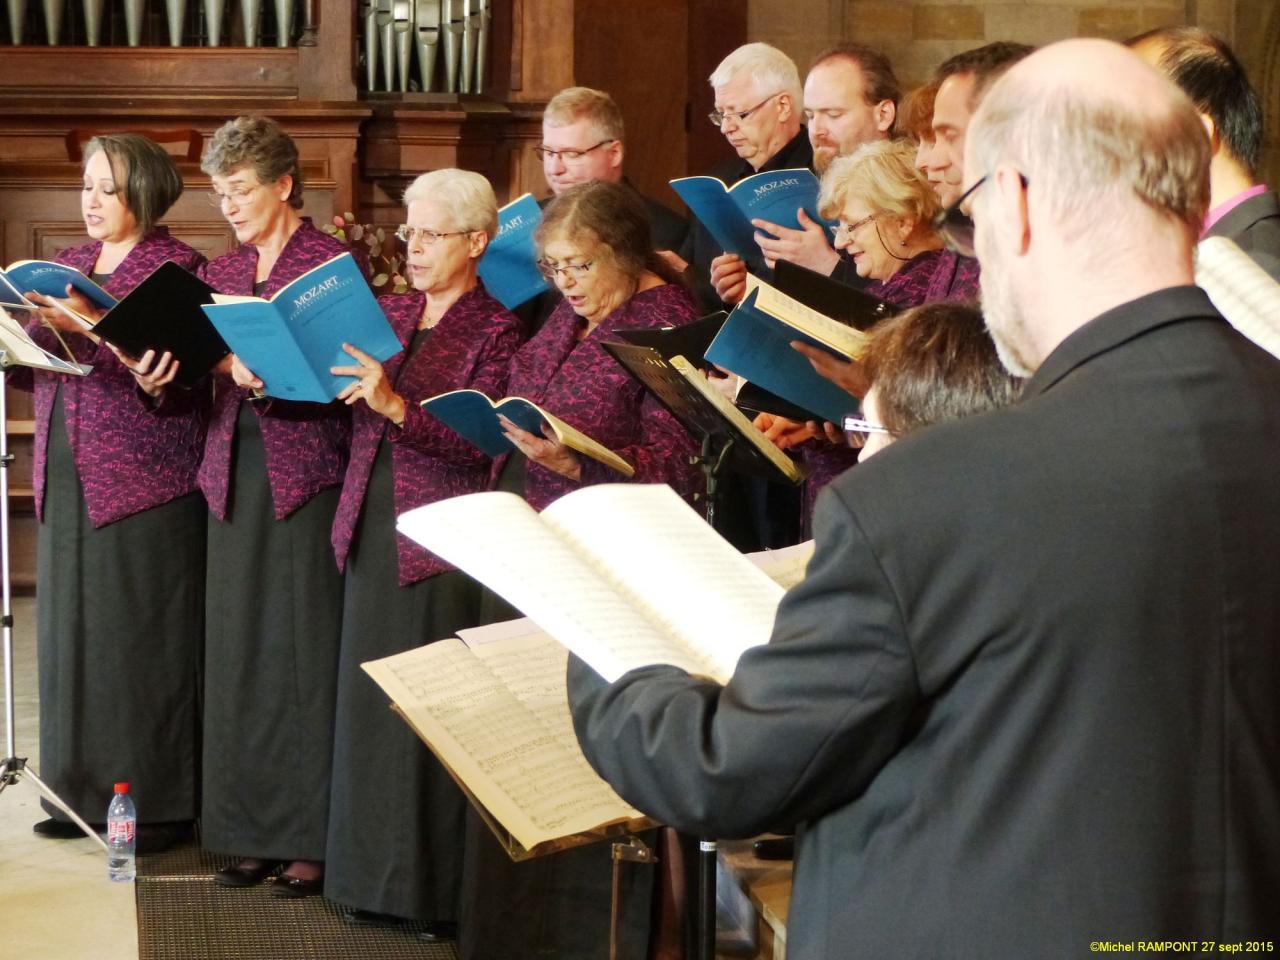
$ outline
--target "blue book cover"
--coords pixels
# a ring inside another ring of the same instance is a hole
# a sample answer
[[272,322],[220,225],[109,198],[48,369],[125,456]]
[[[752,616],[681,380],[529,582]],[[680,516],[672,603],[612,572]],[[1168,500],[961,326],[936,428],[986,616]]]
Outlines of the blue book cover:
[[859,409],[858,401],[840,387],[818,374],[806,357],[790,347],[791,340],[806,342],[840,356],[841,352],[756,307],[761,288],[752,290],[731,313],[705,355],[706,360],[808,411],[817,419],[839,424],[845,414]]
[[543,436],[543,424],[547,422],[538,407],[530,401],[517,397],[509,397],[495,404],[484,393],[474,390],[458,390],[421,401],[421,406],[491,458],[513,451],[514,446],[504,435],[498,417],[500,413],[526,431],[539,436]]
[[331,401],[352,379],[330,374],[329,367],[354,365],[355,361],[341,346],[347,342],[383,362],[403,349],[358,265],[350,254],[341,254],[299,277],[268,299],[214,295],[215,303],[201,307],[228,346],[264,383],[265,392],[272,397],[323,403]]
[[16,261],[2,272],[11,287],[21,294],[30,291],[46,296],[65,298],[68,284],[98,308],[108,310],[118,302],[116,298],[73,267],[48,261],[32,260]]
[[541,219],[541,209],[531,194],[526,194],[499,210],[499,232],[490,242],[478,265],[478,273],[488,292],[508,309],[513,309],[549,288],[549,284],[537,268],[534,232]]
[[495,403],[480,391],[464,389],[431,397],[421,402],[421,407],[492,458],[515,450],[514,446],[505,436],[498,418],[499,413],[527,432],[544,437],[543,425],[550,428],[556,438],[570,448],[610,467],[625,476],[634,476],[634,469],[628,462],[615,453],[525,398],[509,397]]
[[809,169],[795,168],[754,174],[729,187],[717,178],[708,176],[687,177],[670,181],[671,186],[724,250],[736,254],[754,268],[763,267],[763,258],[755,239],[756,228],[751,225],[751,219],[762,219],[790,229],[799,229],[798,209],[803,208],[815,222],[827,223],[817,212],[819,181]]

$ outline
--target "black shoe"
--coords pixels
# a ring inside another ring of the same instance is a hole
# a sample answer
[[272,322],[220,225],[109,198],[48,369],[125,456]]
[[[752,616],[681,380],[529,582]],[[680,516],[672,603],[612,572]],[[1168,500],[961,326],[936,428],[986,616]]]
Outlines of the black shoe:
[[216,872],[213,878],[216,883],[222,886],[234,888],[244,888],[257,885],[281,865],[281,861],[264,860],[255,865],[246,861]]
[[[48,818],[33,825],[32,829],[35,834],[43,837],[57,839],[76,839],[87,835],[77,824],[71,821],[64,821],[53,818]],[[95,830],[100,829],[99,825],[95,826]]]
[[445,921],[427,921],[422,924],[422,928],[416,933],[419,939],[432,942],[457,941],[458,927],[457,922]]
[[323,888],[323,875],[311,880],[282,873],[273,882],[271,892],[274,896],[285,898],[303,898],[321,894]]
[[399,926],[406,922],[405,918],[389,914],[349,907],[343,907],[342,919],[349,924],[360,926]]

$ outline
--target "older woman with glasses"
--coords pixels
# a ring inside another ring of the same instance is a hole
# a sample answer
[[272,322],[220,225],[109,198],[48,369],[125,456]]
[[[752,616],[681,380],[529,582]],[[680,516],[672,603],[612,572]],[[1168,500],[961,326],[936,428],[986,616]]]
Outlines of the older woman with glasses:
[[[536,236],[542,269],[565,297],[541,330],[516,353],[511,365],[508,393],[528,398],[612,450],[636,469],[631,479],[552,440],[526,432],[507,421],[506,434],[518,450],[499,462],[499,487],[522,495],[539,510],[561,495],[585,485],[607,482],[667,483],[686,497],[698,487],[699,473],[689,460],[697,446],[684,429],[599,345],[617,330],[681,325],[697,317],[693,302],[664,261],[653,252],[646,212],[635,192],[622,184],[596,182],[572,187],[550,202]],[[477,816],[469,813],[459,946],[463,958],[556,956],[562,960],[601,957],[609,940],[610,862],[606,843],[513,864]],[[628,950],[643,949],[647,941],[651,885],[641,884],[624,892]],[[519,615],[493,602],[486,591],[487,620]]]
[[[203,418],[189,396],[177,398],[163,416],[155,416],[138,395],[125,359],[50,303],[28,329],[35,340],[55,355],[64,352],[56,328],[77,360],[93,368],[86,377],[74,377],[14,367],[7,382],[35,392],[34,491],[38,519],[37,628],[40,692],[40,767],[47,782],[84,820],[102,823],[114,780],[128,780],[138,805],[141,847],[154,851],[168,844],[196,815],[200,635],[202,630],[205,508],[195,483],[204,436]],[[61,251],[56,258],[88,275],[116,297],[123,297],[168,259],[194,271],[205,258],[156,223],[183,192],[182,176],[167,153],[154,142],[133,133],[92,138],[85,153],[80,207],[90,242]],[[53,818],[35,824],[35,833],[53,837],[80,836],[80,828],[46,803]],[[72,302],[83,314],[94,310],[76,296]]]
[[[865,291],[900,308],[977,297],[977,274],[963,269],[964,259],[944,248],[938,225],[940,210],[937,196],[915,163],[915,145],[908,139],[867,143],[849,156],[833,161],[823,178],[819,205],[822,216],[839,221],[834,229],[835,245],[851,257],[859,275],[872,281]],[[838,425],[803,424],[765,414],[756,422],[780,447],[793,447],[813,469],[804,487],[803,517],[808,522],[818,491],[857,460],[857,455],[841,444]],[[862,364],[842,362],[821,351],[803,344],[792,345],[809,358],[820,372],[850,392],[851,411],[868,387]]]
[[[313,404],[271,399],[251,402],[262,383],[233,357],[213,376],[213,402],[199,482],[209,503],[204,776],[202,835],[206,848],[247,857],[214,877],[222,886],[248,886],[262,881],[283,861],[289,864],[272,889],[280,896],[305,896],[321,891],[329,796],[333,714],[342,603],[342,579],[329,554],[329,535],[347,462],[351,418],[343,403]],[[275,121],[262,117],[239,117],[216,130],[201,168],[212,177],[215,201],[235,233],[239,248],[207,264],[205,279],[222,293],[268,297],[302,274],[348,249],[300,215],[303,185],[296,145]]]
[[422,174],[406,190],[407,222],[397,234],[407,243],[407,270],[415,291],[379,300],[406,351],[381,364],[351,345],[352,364],[332,371],[355,379],[338,397],[353,407],[353,447],[331,536],[338,564],[346,573],[325,884],[326,897],[347,907],[345,918],[354,923],[421,921],[437,936],[451,935],[458,913],[465,800],[447,772],[401,719],[388,711],[385,697],[360,668],[360,663],[453,635],[479,621],[480,588],[475,582],[395,531],[395,516],[416,506],[488,488],[491,460],[422,409],[419,401],[455,389],[475,389],[494,399],[504,397],[510,361],[521,340],[520,322],[485,291],[477,276],[478,262],[497,229],[497,204],[491,185],[478,173],[448,169]]
[[[620,184],[598,182],[576,186],[557,197],[546,209],[536,237],[541,268],[564,298],[540,332],[515,355],[511,369],[509,392],[530,399],[614,451],[635,468],[634,482],[668,483],[683,495],[692,495],[698,475],[686,460],[694,445],[686,430],[599,346],[614,330],[680,325],[696,318],[696,308],[674,272],[652,249],[646,210],[634,191]],[[533,436],[505,420],[507,435],[520,454],[502,461],[503,480],[539,510],[564,493],[592,483],[625,481],[626,477],[546,437]]]

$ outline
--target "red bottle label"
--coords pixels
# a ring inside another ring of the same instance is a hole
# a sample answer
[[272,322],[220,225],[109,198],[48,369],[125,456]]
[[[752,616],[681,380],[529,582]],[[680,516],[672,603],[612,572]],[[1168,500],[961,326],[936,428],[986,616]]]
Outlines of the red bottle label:
[[113,820],[108,823],[108,844],[121,842],[130,843],[135,840],[135,822],[131,820]]

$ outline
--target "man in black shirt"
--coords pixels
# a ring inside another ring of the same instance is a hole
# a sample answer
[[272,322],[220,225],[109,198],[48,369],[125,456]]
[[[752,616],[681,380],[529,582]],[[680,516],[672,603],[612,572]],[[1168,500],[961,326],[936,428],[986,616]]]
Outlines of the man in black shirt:
[[[793,61],[778,49],[760,42],[740,46],[721,62],[709,79],[715,93],[715,109],[710,116],[739,158],[712,171],[712,175],[731,186],[746,176],[761,172],[792,168],[813,168],[813,151],[801,120],[803,99],[798,71]],[[738,256],[725,253],[706,229],[695,220],[680,255],[692,271],[695,293],[708,313],[741,298],[746,274],[745,266]]]

